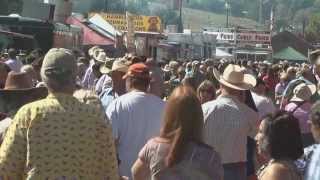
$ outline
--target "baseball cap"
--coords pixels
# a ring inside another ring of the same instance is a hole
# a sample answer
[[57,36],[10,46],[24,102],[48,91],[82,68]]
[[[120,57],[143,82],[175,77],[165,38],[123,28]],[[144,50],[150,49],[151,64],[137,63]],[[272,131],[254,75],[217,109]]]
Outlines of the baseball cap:
[[71,75],[76,73],[77,66],[76,63],[76,58],[70,50],[62,48],[54,48],[50,50],[49,50],[47,54],[45,55],[42,66],[41,71],[43,74],[47,76],[52,74],[59,75]]
[[131,65],[128,70],[126,74],[123,77],[123,79],[126,79],[127,77],[131,77],[145,79],[150,79],[150,71],[149,69],[145,64],[141,63],[137,63],[132,65]]

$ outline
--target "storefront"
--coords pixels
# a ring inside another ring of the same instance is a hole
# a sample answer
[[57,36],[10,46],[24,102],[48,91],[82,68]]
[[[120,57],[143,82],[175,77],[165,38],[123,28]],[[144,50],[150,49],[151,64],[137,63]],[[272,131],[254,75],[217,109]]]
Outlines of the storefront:
[[167,33],[167,40],[161,41],[161,46],[158,46],[158,54],[157,58],[160,59],[175,59],[175,60],[179,59],[184,61],[198,59],[198,60],[214,58],[216,50],[216,35],[210,34],[190,32],[183,33]]
[[271,35],[270,31],[263,31],[247,29],[225,28],[209,28],[203,33],[215,35],[217,36],[217,48],[225,51],[226,52],[234,55],[235,60],[243,60],[247,61],[249,60],[256,61],[260,61],[272,59]]
[[235,59],[235,60],[246,61],[257,61],[272,60],[272,52],[271,39],[271,35],[270,31],[262,31],[243,29],[239,29],[235,31],[235,33],[236,45],[233,52]]

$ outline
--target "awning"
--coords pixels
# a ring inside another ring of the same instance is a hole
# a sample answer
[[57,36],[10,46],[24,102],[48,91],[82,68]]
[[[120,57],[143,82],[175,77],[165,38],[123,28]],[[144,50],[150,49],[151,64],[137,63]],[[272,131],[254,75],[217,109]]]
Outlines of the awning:
[[219,58],[225,58],[232,57],[234,56],[220,49],[216,48],[216,57]]
[[236,49],[235,54],[245,54],[260,55],[267,55],[272,53],[270,51],[266,51],[252,50],[237,50]]
[[98,31],[107,37],[114,40],[116,39],[116,36],[120,36],[123,34],[117,30],[109,23],[103,18],[98,14],[95,14],[94,16],[89,19],[89,22],[93,24],[95,28],[100,29],[100,31]]
[[83,45],[102,45],[100,46],[114,45],[115,43],[114,41],[104,36],[98,32],[97,32],[92,29],[87,25],[86,24],[75,17],[71,17],[68,19],[68,23],[71,24],[76,25],[82,28],[83,30]]
[[9,36],[16,37],[25,38],[32,39],[35,38],[31,35],[29,35],[18,33],[12,32],[0,30],[0,34],[4,34]]
[[292,47],[288,47],[286,48],[285,48],[274,54],[273,57],[275,59],[283,60],[294,61],[306,61],[309,59],[302,54],[293,48]]

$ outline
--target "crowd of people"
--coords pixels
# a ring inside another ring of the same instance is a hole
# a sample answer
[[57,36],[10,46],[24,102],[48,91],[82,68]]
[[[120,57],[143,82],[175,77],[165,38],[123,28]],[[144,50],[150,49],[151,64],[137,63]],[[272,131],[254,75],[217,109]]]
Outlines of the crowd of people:
[[210,180],[320,180],[320,102],[319,88],[320,78],[320,51],[312,51],[310,63],[298,64],[281,61],[274,63],[264,61],[196,60],[162,62],[155,59],[136,56],[131,54],[118,58],[110,58],[106,52],[97,45],[84,52],[59,48],[54,48],[45,53],[38,49],[33,51],[22,62],[15,49],[10,49],[0,57],[0,180],[38,179],[75,180],[85,179],[92,180],[130,179],[143,180]]

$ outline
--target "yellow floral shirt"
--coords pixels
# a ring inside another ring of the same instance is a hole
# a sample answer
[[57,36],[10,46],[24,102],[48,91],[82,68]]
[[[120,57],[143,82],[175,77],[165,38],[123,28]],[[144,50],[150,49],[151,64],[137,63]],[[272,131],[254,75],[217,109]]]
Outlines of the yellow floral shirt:
[[71,96],[62,94],[51,94],[45,99],[26,105],[19,110],[7,132],[3,143],[0,148],[0,179],[3,180],[71,180],[119,180],[117,161],[111,127],[106,118],[102,110],[96,107],[87,105],[80,102],[75,98]]

